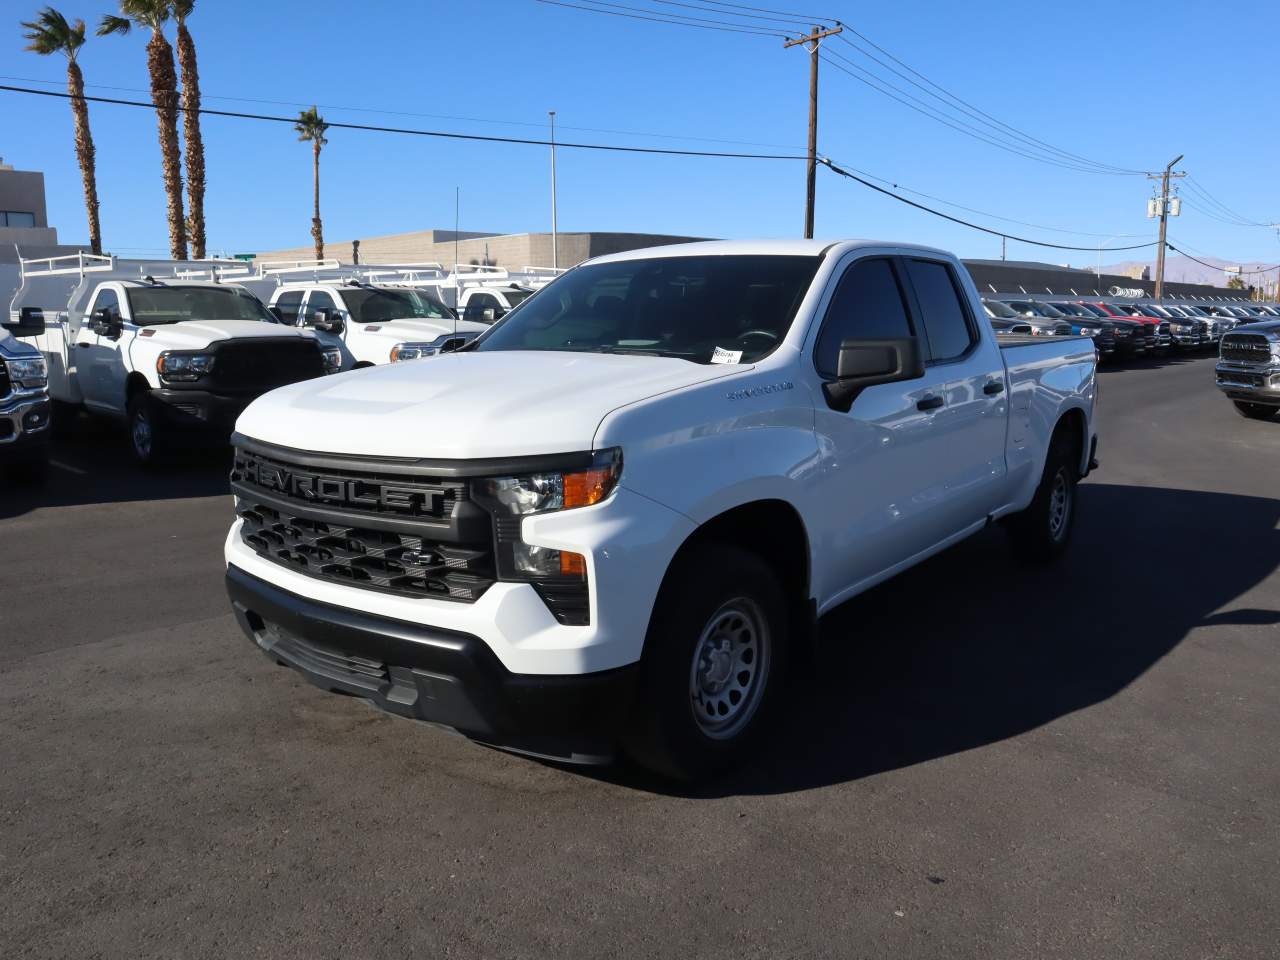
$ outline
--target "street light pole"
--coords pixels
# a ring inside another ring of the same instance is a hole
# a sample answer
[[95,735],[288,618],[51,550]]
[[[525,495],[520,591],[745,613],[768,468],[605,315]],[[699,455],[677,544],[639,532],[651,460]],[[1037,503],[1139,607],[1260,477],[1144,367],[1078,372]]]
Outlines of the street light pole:
[[555,111],[549,111],[551,151],[551,193],[552,215],[552,250],[553,268],[558,269],[558,236],[557,213],[556,155],[555,148]]

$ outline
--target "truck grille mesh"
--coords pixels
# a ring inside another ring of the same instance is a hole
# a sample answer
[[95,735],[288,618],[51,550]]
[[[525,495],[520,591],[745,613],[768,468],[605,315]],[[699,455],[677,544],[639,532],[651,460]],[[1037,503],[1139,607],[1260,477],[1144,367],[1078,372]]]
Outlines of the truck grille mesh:
[[233,340],[220,342],[214,347],[215,359],[212,371],[209,376],[210,389],[217,391],[232,391],[245,390],[262,391],[324,375],[322,354],[316,342],[308,338],[255,339]]
[[0,400],[7,398],[11,391],[11,383],[6,364],[0,359]]
[[491,551],[433,542],[416,535],[365,529],[355,526],[314,520],[239,497],[236,511],[243,522],[241,537],[259,555],[304,574],[349,585],[413,596],[474,602],[493,582]]
[[1243,333],[1231,333],[1224,336],[1221,343],[1221,359],[1237,362],[1248,362],[1267,363],[1271,356],[1270,342],[1263,335]]

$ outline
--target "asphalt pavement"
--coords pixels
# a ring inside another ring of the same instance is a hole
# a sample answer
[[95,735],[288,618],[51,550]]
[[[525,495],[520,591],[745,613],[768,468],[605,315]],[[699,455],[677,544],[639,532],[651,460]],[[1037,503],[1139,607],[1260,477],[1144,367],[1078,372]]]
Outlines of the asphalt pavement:
[[629,768],[574,770],[497,752],[316,689],[263,657],[235,628],[222,587],[221,545],[231,518],[226,456],[212,455],[154,474],[130,467],[116,429],[83,420],[59,437],[47,485],[0,490],[0,957],[660,957],[1261,958],[1280,954],[1280,424],[1246,421],[1213,389],[1211,359],[1178,359],[1105,370],[1101,377],[1101,469],[1083,484],[1073,549],[1058,568],[1021,568],[994,529],[855,600],[825,619],[816,665],[797,676],[788,719],[753,766],[697,790],[678,790]]

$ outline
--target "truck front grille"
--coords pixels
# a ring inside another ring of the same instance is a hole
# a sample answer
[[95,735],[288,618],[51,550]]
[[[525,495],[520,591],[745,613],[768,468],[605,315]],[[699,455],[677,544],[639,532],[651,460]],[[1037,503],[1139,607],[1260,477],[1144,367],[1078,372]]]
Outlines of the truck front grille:
[[1264,335],[1245,333],[1229,333],[1224,336],[1221,342],[1221,357],[1225,360],[1248,363],[1268,363],[1271,358],[1271,344]]
[[391,471],[385,464],[364,469],[307,466],[284,454],[272,455],[236,447],[230,484],[242,522],[241,539],[259,556],[308,576],[348,585],[415,597],[475,602],[496,579],[490,515],[471,501],[466,479],[423,477]]
[[209,379],[210,389],[216,392],[264,392],[277,387],[324,375],[323,358],[317,343],[309,338],[292,337],[288,338],[259,338],[223,341],[212,348],[216,358]]
[[6,399],[12,391],[11,383],[6,364],[0,359],[0,400]]

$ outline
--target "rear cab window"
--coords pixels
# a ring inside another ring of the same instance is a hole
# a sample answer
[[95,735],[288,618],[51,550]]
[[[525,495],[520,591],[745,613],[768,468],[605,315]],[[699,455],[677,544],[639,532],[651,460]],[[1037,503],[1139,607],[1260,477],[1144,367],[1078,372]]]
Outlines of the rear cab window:
[[978,335],[958,282],[951,267],[944,262],[906,257],[903,262],[913,291],[932,363],[945,363],[960,359],[977,343]]

